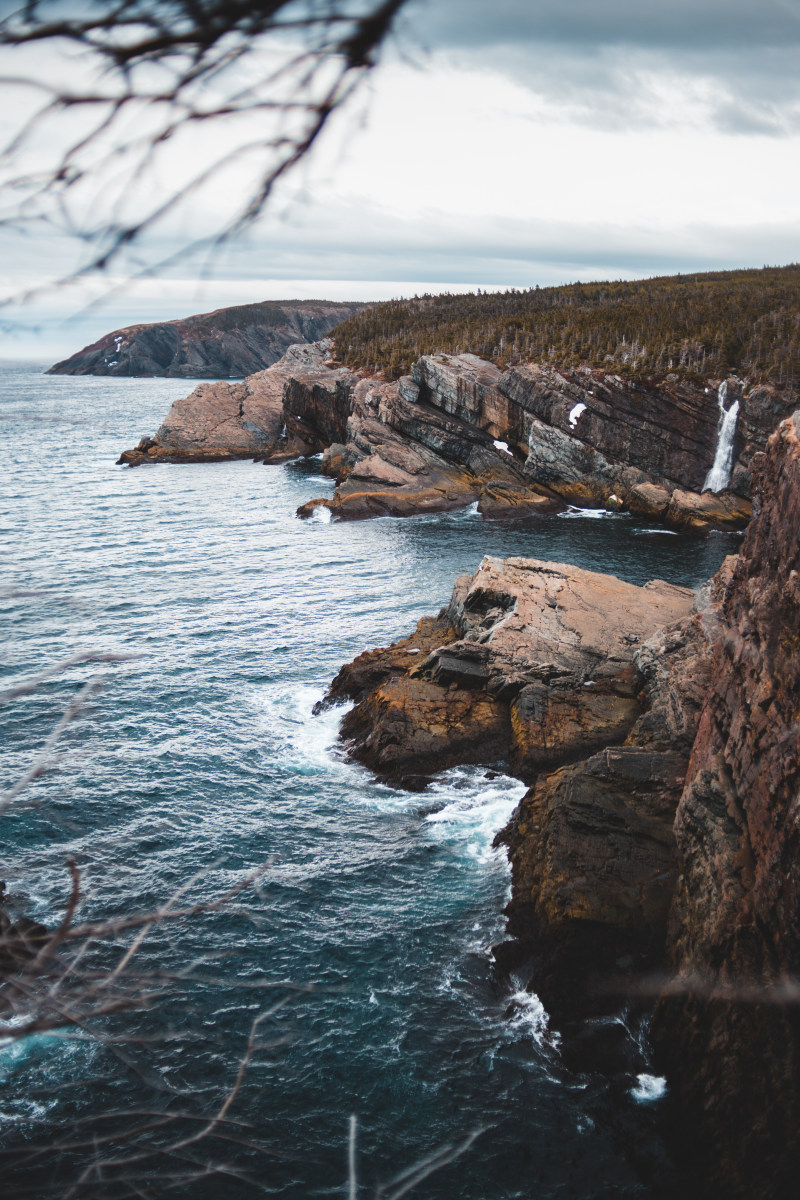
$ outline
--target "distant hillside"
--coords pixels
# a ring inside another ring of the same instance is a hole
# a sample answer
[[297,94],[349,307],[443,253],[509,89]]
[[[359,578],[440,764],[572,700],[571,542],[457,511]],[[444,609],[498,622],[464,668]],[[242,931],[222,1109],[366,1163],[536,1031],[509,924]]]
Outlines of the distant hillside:
[[274,301],[235,306],[174,321],[136,325],[117,330],[52,367],[48,373],[80,375],[159,376],[210,378],[240,377],[259,371],[275,363],[291,344],[316,341],[324,337],[343,320],[363,310],[362,304],[319,301]]
[[424,296],[375,304],[345,321],[335,333],[337,355],[346,365],[366,367],[394,379],[408,371],[421,354],[471,352],[503,366],[534,360],[565,369],[583,363],[622,374],[653,375],[675,371],[689,375],[720,375],[736,372],[756,381],[791,387],[800,385],[800,265],[785,267],[673,276],[632,282],[614,281],[488,294]]

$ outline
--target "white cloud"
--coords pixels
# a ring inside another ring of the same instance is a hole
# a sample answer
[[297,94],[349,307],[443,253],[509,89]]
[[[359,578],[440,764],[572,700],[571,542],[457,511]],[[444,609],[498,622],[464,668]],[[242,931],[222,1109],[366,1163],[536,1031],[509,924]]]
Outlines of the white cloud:
[[[460,38],[441,35],[423,70],[393,59],[376,71],[358,106],[338,116],[322,147],[280,191],[266,218],[243,243],[228,247],[206,264],[196,255],[167,272],[168,277],[104,295],[109,282],[48,294],[26,313],[11,312],[6,323],[42,321],[51,339],[57,313],[81,309],[89,295],[105,297],[79,325],[94,335],[136,320],[159,319],[258,298],[320,297],[376,299],[403,293],[472,287],[515,286],[785,262],[795,259],[800,163],[797,92],[784,86],[792,37],[778,47],[776,30],[792,31],[798,4],[789,0],[785,25],[776,0],[754,49],[749,6],[738,1],[729,12],[736,27],[714,44],[714,21],[722,10],[717,0],[682,7],[685,19],[697,13],[695,42],[668,16],[643,18],[625,31],[633,0],[606,6],[605,41],[565,24],[555,3],[537,9],[545,25],[508,44],[523,8],[504,0],[488,16],[486,4],[467,3]],[[209,180],[128,262],[131,272],[169,257],[185,238],[213,234],[245,194],[253,171],[242,165]],[[0,233],[1,284],[7,294],[69,272],[78,262],[80,247],[57,235],[22,238],[6,230]],[[209,154],[232,145],[230,129],[207,127],[175,141],[133,205],[180,186]],[[85,212],[96,218],[106,200],[97,185],[84,199]],[[429,14],[454,16],[451,0],[431,0]],[[475,50],[489,20],[495,35]],[[211,276],[199,290],[192,277]]]

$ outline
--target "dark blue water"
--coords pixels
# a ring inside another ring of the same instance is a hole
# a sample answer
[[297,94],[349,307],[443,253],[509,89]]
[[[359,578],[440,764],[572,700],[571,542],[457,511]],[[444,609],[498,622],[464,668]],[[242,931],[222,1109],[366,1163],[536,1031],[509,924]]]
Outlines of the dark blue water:
[[[346,1196],[349,1118],[357,1118],[358,1197],[428,1156],[477,1135],[466,1152],[420,1182],[412,1194],[430,1199],[654,1197],[662,1164],[657,1109],[634,1096],[636,1081],[565,1069],[555,1032],[535,999],[493,976],[487,947],[501,937],[509,876],[504,854],[490,847],[524,789],[517,781],[479,769],[448,771],[423,795],[388,789],[337,752],[337,712],[313,719],[311,709],[342,662],[402,635],[448,600],[455,575],[476,569],[483,554],[549,557],[643,582],[655,576],[694,586],[709,576],[738,539],[719,536],[697,541],[643,528],[625,517],[542,517],[516,526],[492,524],[471,513],[351,524],[296,521],[297,504],[331,490],[314,461],[271,468],[248,463],[122,469],[114,465],[119,452],[156,428],[172,400],[191,389],[187,381],[60,378],[7,364],[0,377],[4,434],[1,516],[4,629],[2,676],[6,683],[84,650],[135,653],[139,658],[102,669],[103,689],[64,734],[58,755],[3,820],[2,869],[17,910],[55,926],[68,893],[67,856],[75,857],[84,878],[79,920],[139,913],[184,889],[179,904],[210,902],[254,870],[259,879],[222,909],[158,925],[146,936],[128,971],[160,994],[147,1011],[88,1020],[86,1027],[0,1047],[0,1167],[13,1193],[101,1196],[171,1194],[189,1197]],[[69,701],[97,667],[75,666],[3,710],[3,785],[25,770]],[[253,1021],[276,1006],[258,1025],[256,1044],[224,1120],[204,1139],[190,1140],[234,1086]],[[131,934],[88,949],[92,970],[115,963]],[[90,1162],[112,1151],[82,1145],[114,1130],[117,1165],[92,1173]],[[160,1127],[153,1113],[175,1118]]]

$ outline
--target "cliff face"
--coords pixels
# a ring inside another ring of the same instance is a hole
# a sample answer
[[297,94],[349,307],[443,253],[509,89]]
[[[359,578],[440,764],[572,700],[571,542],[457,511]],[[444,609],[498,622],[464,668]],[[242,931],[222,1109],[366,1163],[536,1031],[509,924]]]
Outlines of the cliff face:
[[49,373],[78,375],[167,376],[190,378],[220,378],[251,375],[277,362],[292,344],[314,342],[323,338],[339,323],[362,309],[365,305],[310,301],[268,302],[226,308],[176,321],[131,326],[111,333],[51,368]]
[[766,387],[749,389],[734,376],[726,380],[726,406],[739,405],[740,412],[730,489],[722,494],[700,496],[715,454],[720,414],[717,395],[720,379],[694,385],[674,374],[643,381],[585,368],[562,372],[532,363],[502,372],[472,355],[438,356],[420,358],[411,371],[422,401],[441,408],[509,443],[524,459],[524,473],[528,483],[577,505],[618,506],[643,516],[666,517],[672,525],[697,529],[745,523],[749,513],[750,465],[781,417],[791,410],[792,400]]
[[477,501],[482,512],[494,515],[524,515],[534,511],[550,511],[559,507],[556,500],[531,488],[523,473],[521,460],[506,449],[498,448],[490,434],[441,409],[420,403],[415,385],[409,380],[396,384],[363,379],[355,386],[342,443],[332,445],[324,460],[325,469],[338,479],[333,500],[313,501],[298,511],[304,517],[322,504],[342,519],[359,519],[379,515],[405,516],[420,512],[447,511]]
[[[559,1024],[629,1003],[648,1003],[669,972],[651,1030],[660,1065],[667,1075],[676,1144],[700,1195],[786,1199],[795,1195],[800,1160],[800,581],[800,412],[775,431],[755,465],[755,515],[741,549],[695,597],[657,582],[642,589],[573,568],[528,560],[484,561],[476,575],[457,580],[450,607],[394,647],[365,654],[340,672],[328,696],[357,701],[341,726],[351,754],[384,776],[410,782],[455,763],[501,761],[531,785],[502,837],[512,865],[512,896],[507,911],[512,942],[495,949],[499,964],[529,964],[534,988]],[[456,397],[463,411],[475,391]]]
[[675,825],[680,871],[670,923],[670,962],[677,976],[658,1006],[653,1032],[673,1084],[676,1101],[701,1123],[703,1136],[693,1150],[724,1179],[730,1195],[794,1196],[800,1162],[800,848],[800,755],[800,413],[795,413],[772,437],[757,482],[757,515],[749,529],[726,592],[713,645],[713,669]]
[[[516,775],[533,782],[539,771],[581,758],[587,749],[622,742],[641,713],[640,675],[634,660],[634,647],[691,607],[694,593],[659,581],[642,588],[571,566],[524,559],[486,560],[475,575],[457,580],[449,608],[437,618],[438,644],[430,648],[430,626],[398,646],[363,656],[336,677],[327,699],[349,697],[359,702],[344,720],[342,735],[351,740],[350,753],[379,773],[391,777],[431,773],[458,762],[509,762]],[[410,661],[408,656],[414,651],[427,653]]]
[[[712,528],[741,527],[750,517],[750,464],[790,401],[765,387],[748,391],[740,380],[714,381],[700,387],[673,376],[644,383],[585,368],[566,373],[531,365],[504,371],[470,354],[422,356],[409,375],[392,384],[366,379],[355,388],[345,442],[331,449],[328,470],[338,478],[334,501],[311,502],[300,511],[303,516],[322,503],[340,517],[362,517],[388,512],[397,515],[453,507],[476,500],[488,516],[512,516],[562,503],[611,508],[701,532]],[[721,493],[702,492],[716,449],[720,423],[717,389],[724,381],[728,408],[737,403],[743,415],[733,452],[731,487]]]
[[[532,365],[504,371],[472,355],[422,357],[409,375],[393,383],[365,377],[336,363],[332,341],[291,347],[279,362],[237,384],[205,385],[174,405],[158,432],[119,460],[132,465],[157,459],[174,462],[249,456],[271,461],[324,451],[324,471],[336,479],[334,498],[310,500],[298,510],[303,517],[324,506],[342,520],[449,510],[476,502],[486,517],[515,517],[554,511],[568,503],[621,511],[694,531],[742,527],[749,520],[751,468],[789,400],[768,388],[749,390],[736,378],[696,386],[672,376],[646,383],[583,368],[566,374]],[[700,491],[715,459],[721,417],[718,391],[741,410],[741,423],[731,449],[731,486],[722,492]]]

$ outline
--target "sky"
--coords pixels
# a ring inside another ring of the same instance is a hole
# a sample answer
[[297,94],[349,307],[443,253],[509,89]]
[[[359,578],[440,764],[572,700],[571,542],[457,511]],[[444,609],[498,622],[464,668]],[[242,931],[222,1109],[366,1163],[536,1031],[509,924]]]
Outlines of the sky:
[[[34,288],[35,299],[0,310],[0,356],[65,354],[121,325],[177,317],[256,299],[315,298],[371,300],[427,292],[516,287],[792,262],[799,260],[798,205],[800,194],[800,0],[420,0],[410,0],[381,62],[349,107],[338,114],[315,153],[284,182],[260,224],[212,258],[187,257],[154,276],[131,282],[125,270],[63,290],[46,286],[80,261],[81,244],[55,229],[0,230],[0,285],[7,297]],[[243,162],[213,180],[155,232],[140,257],[150,263],[168,259],[185,240],[212,234],[247,188],[249,167]],[[148,184],[151,198],[174,186],[209,155],[225,150],[232,131],[206,129],[177,143]],[[19,63],[45,76],[82,69],[39,50],[41,62],[13,51]],[[65,130],[53,127],[37,146],[45,159]],[[103,208],[111,174],[84,205]],[[3,135],[14,132],[8,104],[0,107]]]

